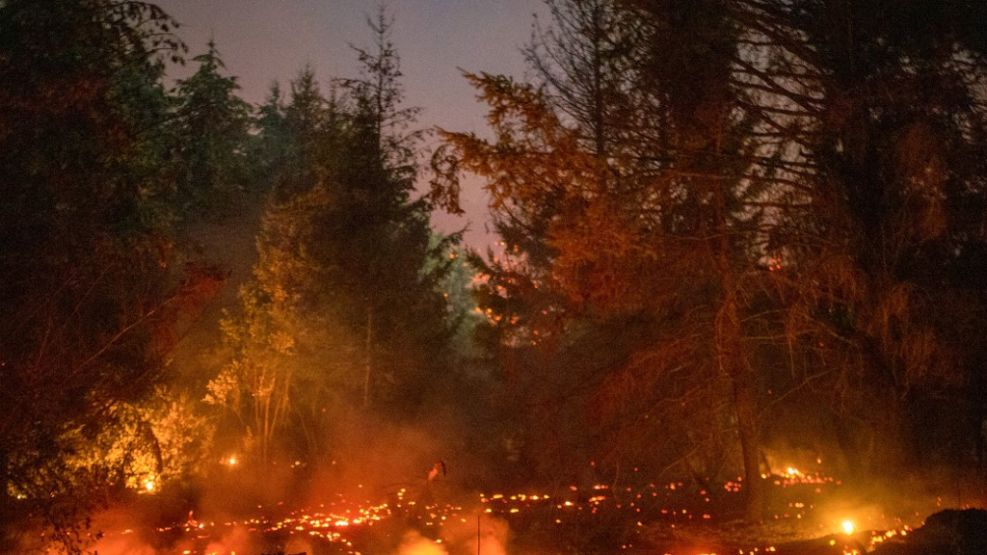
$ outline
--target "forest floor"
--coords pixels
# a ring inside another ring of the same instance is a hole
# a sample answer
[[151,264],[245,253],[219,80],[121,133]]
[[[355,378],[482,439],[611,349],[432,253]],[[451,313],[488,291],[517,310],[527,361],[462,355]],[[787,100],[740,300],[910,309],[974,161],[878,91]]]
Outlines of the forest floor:
[[[296,504],[288,500],[229,511],[192,512],[178,522],[152,522],[146,518],[136,524],[133,517],[140,510],[116,512],[116,517],[96,521],[105,534],[97,547],[100,553],[253,555],[272,554],[460,555],[595,554],[636,553],[686,555],[715,554],[844,554],[872,552],[883,544],[901,542],[931,514],[948,507],[984,507],[983,491],[952,487],[950,496],[936,495],[927,483],[921,488],[901,480],[891,485],[848,486],[836,478],[789,468],[782,473],[762,476],[771,493],[764,523],[752,526],[740,519],[743,490],[741,481],[728,481],[706,489],[678,481],[657,483],[641,480],[634,485],[599,484],[583,488],[571,486],[556,494],[535,491],[473,494],[453,493],[439,482],[425,495],[402,487],[394,491],[323,496],[318,502]],[[145,496],[141,503],[154,503],[152,496]]]

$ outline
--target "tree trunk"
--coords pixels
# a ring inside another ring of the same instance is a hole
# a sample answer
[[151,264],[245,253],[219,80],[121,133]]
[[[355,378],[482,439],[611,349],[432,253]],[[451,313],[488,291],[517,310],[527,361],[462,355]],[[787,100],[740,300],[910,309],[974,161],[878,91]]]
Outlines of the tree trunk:
[[721,304],[716,319],[716,346],[719,369],[729,378],[731,384],[744,470],[745,492],[745,518],[751,522],[762,521],[764,514],[766,492],[759,470],[760,445],[757,418],[755,385],[753,372],[749,365],[743,341],[743,334],[738,305],[737,286],[730,256],[732,249],[729,226],[727,220],[726,195],[723,183],[715,183],[714,187],[715,203],[714,212],[717,240],[713,243],[722,292]]
[[855,436],[854,431],[848,424],[843,416],[835,414],[832,418],[835,438],[838,446],[844,457],[849,479],[855,481],[863,477],[863,465],[857,437]]
[[[759,469],[760,444],[757,417],[754,378],[752,371],[748,366],[743,347],[735,296],[732,291],[728,290],[724,292],[723,304],[718,314],[717,331],[717,353],[720,369],[730,380],[743,464],[746,497],[745,502],[745,518],[753,523],[763,519],[766,493]],[[731,280],[727,276],[724,285],[732,286]]]
[[268,459],[268,448],[271,434],[270,425],[270,392],[265,398],[263,408],[261,442],[262,462],[267,465]]
[[733,380],[733,391],[744,469],[744,479],[746,484],[745,517],[748,521],[755,522],[762,520],[764,516],[766,497],[764,483],[760,476],[759,467],[759,459],[760,445],[753,391],[750,382],[749,372],[741,372],[748,375],[736,376]]
[[367,310],[366,338],[365,343],[365,372],[363,394],[363,404],[364,408],[369,408],[371,397],[371,388],[373,364],[373,344],[374,334],[373,309],[371,305]]

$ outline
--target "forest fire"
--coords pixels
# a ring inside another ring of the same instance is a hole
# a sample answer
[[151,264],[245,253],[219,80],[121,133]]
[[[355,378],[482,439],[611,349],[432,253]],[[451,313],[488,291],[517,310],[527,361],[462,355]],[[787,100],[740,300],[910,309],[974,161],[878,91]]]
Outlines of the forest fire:
[[890,555],[987,553],[987,296],[987,1],[690,0],[407,1],[363,13],[365,2],[269,2],[161,0],[0,0],[0,553],[415,555],[671,554]]
[[[763,479],[773,487],[775,499],[786,500],[772,515],[773,527],[756,533],[774,538],[767,542],[722,535],[731,506],[736,506],[744,491],[727,483],[719,495],[682,481],[647,482],[617,486],[613,484],[570,485],[557,492],[537,491],[480,493],[473,496],[457,494],[457,502],[430,502],[404,486],[379,499],[335,493],[329,501],[293,509],[289,500],[255,507],[252,516],[218,519],[190,515],[185,522],[156,528],[157,538],[146,539],[161,553],[216,555],[251,549],[256,553],[306,546],[316,553],[367,554],[381,548],[383,538],[402,537],[412,530],[416,539],[399,554],[422,553],[454,554],[476,552],[474,547],[464,548],[467,542],[477,542],[467,531],[480,529],[493,522],[503,522],[518,537],[510,553],[545,553],[559,548],[558,538],[619,525],[619,547],[614,552],[659,552],[674,555],[695,555],[698,538],[718,547],[707,552],[753,555],[759,553],[799,554],[800,544],[818,537],[831,554],[856,555],[872,552],[884,543],[908,537],[912,524],[889,518],[872,520],[872,529],[862,530],[855,519],[843,517],[836,522],[837,534],[828,534],[832,528],[825,503],[847,494],[839,480],[817,473],[807,475],[790,469]],[[132,528],[118,532],[108,532],[104,541],[111,545],[114,540],[134,533]],[[235,545],[225,546],[223,538],[236,533]],[[485,540],[503,550],[502,541]],[[355,490],[366,490],[361,483]]]

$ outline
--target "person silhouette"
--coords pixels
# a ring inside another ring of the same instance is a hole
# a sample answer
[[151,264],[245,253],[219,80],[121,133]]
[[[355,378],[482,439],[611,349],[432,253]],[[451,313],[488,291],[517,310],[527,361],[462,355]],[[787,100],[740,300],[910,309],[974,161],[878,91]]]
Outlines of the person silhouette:
[[426,474],[426,480],[422,498],[422,500],[425,505],[429,505],[433,503],[434,499],[432,488],[432,483],[440,476],[447,476],[447,468],[445,462],[442,460],[437,460]]

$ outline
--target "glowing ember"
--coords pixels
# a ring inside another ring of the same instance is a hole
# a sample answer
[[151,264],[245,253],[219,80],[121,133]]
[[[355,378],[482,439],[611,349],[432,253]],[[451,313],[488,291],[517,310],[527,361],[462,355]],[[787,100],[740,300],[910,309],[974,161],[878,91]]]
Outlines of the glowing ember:
[[[188,521],[159,528],[158,533],[181,537],[181,548],[189,547],[190,554],[230,553],[216,548],[233,530],[261,546],[265,542],[285,542],[293,536],[338,555],[365,553],[368,542],[379,534],[389,534],[396,522],[420,535],[414,546],[427,546],[430,550],[443,549],[437,553],[456,552],[454,547],[447,551],[443,542],[479,520],[504,523],[522,529],[531,523],[548,522],[562,535],[623,519],[635,524],[621,537],[620,550],[634,553],[648,545],[656,529],[715,525],[721,519],[710,489],[676,481],[661,483],[640,481],[636,484],[570,486],[559,496],[543,491],[484,493],[471,500],[463,496],[458,504],[419,499],[416,491],[405,486],[383,495],[364,493],[356,497],[339,493],[329,494],[311,506],[292,506],[290,499],[267,506],[258,505],[251,514],[240,514],[239,518],[214,522],[190,512]],[[907,533],[907,528],[859,534],[854,520],[811,519],[821,492],[838,488],[842,482],[814,471],[803,472],[792,466],[764,478],[768,486],[776,488],[775,495],[786,497],[772,519],[787,522],[810,535],[814,532],[831,534],[835,525],[837,533],[853,537],[843,540],[831,535],[826,540],[834,553],[867,553],[879,544]],[[740,545],[715,547],[716,552],[753,555],[783,550],[770,545]],[[739,477],[715,488],[723,495],[734,496],[742,491],[745,482]],[[696,545],[684,551],[669,545],[655,553],[696,554]],[[140,482],[148,493],[157,489],[156,476]],[[239,464],[238,456],[233,453],[217,461],[223,465]],[[417,553],[410,544],[400,553]],[[379,533],[371,529],[387,521]],[[706,544],[702,549],[709,553],[714,547]],[[133,534],[129,528],[118,535]]]

